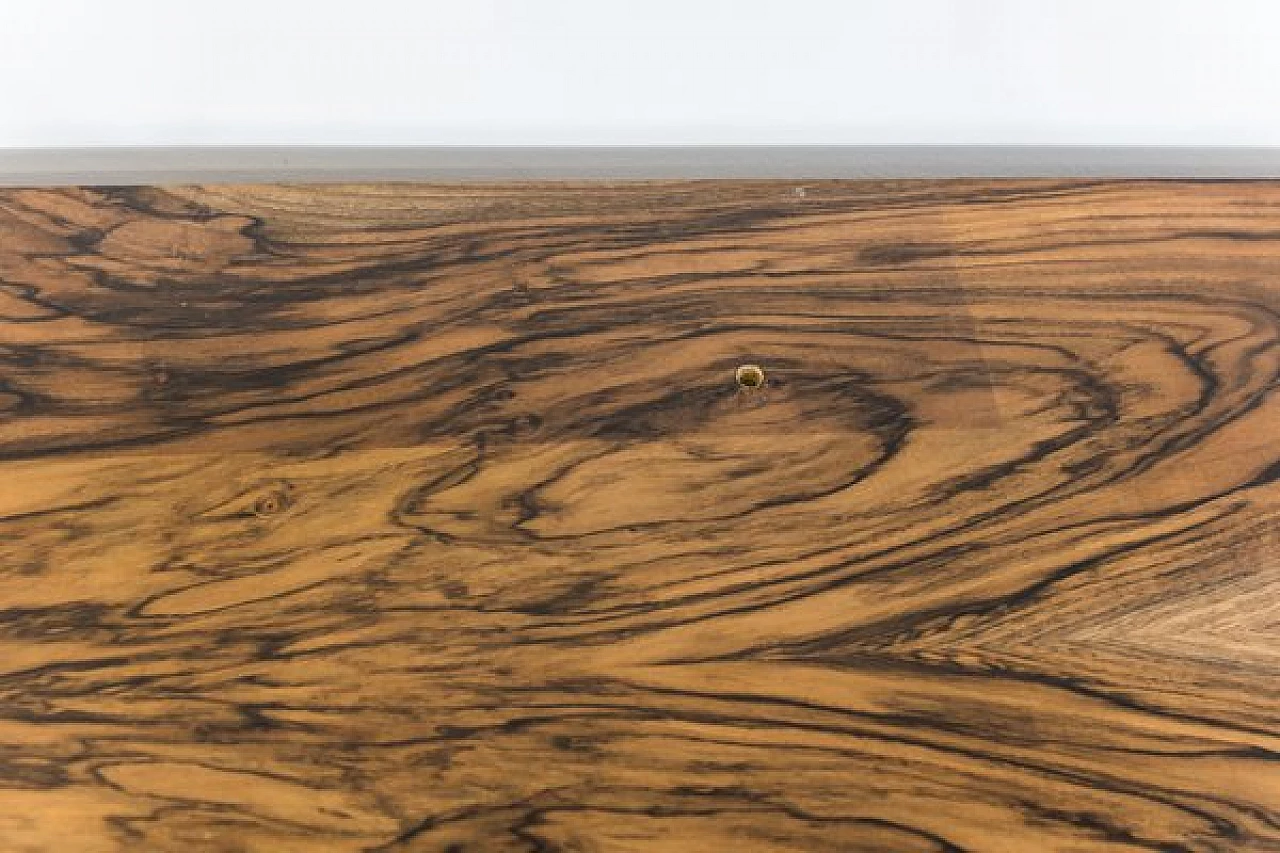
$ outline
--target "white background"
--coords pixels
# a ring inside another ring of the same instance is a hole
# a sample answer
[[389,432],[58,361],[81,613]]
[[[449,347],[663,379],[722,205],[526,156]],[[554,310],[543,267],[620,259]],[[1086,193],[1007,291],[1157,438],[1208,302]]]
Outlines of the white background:
[[1280,2],[1265,0],[811,0],[772,2],[692,0],[400,0],[0,0],[0,147],[177,144],[376,144],[1037,143],[1280,145]]

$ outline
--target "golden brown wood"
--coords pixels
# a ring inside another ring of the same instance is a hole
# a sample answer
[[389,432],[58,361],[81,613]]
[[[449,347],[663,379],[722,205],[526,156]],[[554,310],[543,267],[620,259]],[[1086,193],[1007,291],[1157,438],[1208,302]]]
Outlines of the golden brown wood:
[[[0,198],[0,846],[5,851],[1280,851],[1280,403],[1280,183],[763,183],[601,185],[218,187],[2,191]],[[763,368],[764,385],[742,388],[734,376],[744,363]]]

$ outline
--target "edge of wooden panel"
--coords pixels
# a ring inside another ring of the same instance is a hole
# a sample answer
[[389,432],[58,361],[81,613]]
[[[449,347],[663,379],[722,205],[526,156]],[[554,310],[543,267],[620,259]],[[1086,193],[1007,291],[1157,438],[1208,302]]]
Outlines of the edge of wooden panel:
[[279,182],[767,179],[1130,178],[1256,179],[1280,177],[1280,147],[988,146],[737,146],[683,147],[177,147],[0,149],[0,186],[114,185]]

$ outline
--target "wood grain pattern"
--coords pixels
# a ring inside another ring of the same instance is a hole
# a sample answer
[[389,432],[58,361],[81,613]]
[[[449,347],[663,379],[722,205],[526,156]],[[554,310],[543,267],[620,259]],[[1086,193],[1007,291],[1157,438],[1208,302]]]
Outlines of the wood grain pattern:
[[[1280,851],[1280,403],[1280,183],[910,182],[750,183],[126,188],[0,191],[0,851]],[[732,378],[743,362],[765,368],[765,387],[743,392]]]

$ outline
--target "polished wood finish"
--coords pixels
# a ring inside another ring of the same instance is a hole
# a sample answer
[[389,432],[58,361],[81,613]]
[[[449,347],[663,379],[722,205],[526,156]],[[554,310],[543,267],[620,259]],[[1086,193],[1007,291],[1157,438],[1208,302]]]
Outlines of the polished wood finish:
[[[1280,851],[1280,345],[1280,183],[998,182],[668,184],[268,186],[5,190],[0,195],[0,843],[3,851]],[[745,363],[761,367],[763,385],[743,388],[734,378]]]

